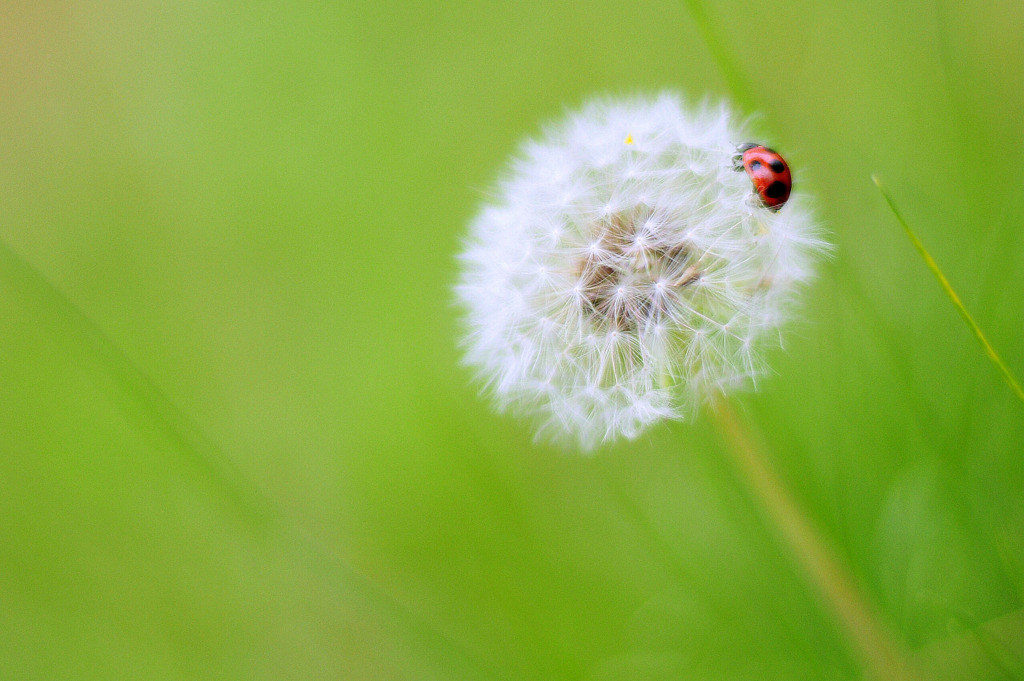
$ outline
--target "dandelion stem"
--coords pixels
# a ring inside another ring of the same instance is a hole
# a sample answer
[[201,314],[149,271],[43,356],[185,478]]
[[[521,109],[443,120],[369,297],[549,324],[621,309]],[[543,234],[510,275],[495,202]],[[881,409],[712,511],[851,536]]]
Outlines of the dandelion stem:
[[1005,381],[1018,398],[1024,403],[1024,390],[994,348],[989,342],[979,326],[966,308],[938,265],[896,207],[893,200],[876,175],[872,175],[872,179],[876,185],[896,218],[954,306],[983,347],[988,357],[996,366]]
[[718,400],[713,410],[733,464],[798,564],[832,613],[866,667],[868,678],[901,681],[917,680],[921,677],[911,666],[907,655],[894,636],[880,620],[855,580],[832,549],[801,511],[790,493],[768,463],[765,448],[760,439],[743,424],[731,405],[726,400]]
[[[714,411],[737,469],[808,577],[831,610],[863,661],[872,679],[917,680],[921,676],[911,666],[902,647],[874,613],[873,609],[839,559],[801,511],[781,481],[770,468],[759,441],[746,431],[730,404],[724,400],[719,400]],[[715,30],[701,0],[682,0],[709,52],[721,71],[731,92],[748,110],[752,110],[756,99],[753,86],[741,68],[736,64]]]

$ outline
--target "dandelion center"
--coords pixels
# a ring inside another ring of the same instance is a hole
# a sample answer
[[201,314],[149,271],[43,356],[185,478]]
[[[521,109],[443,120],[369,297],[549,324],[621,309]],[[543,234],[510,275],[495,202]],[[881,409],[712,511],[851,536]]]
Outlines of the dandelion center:
[[683,295],[683,289],[696,283],[701,275],[693,247],[685,241],[670,242],[665,236],[679,233],[668,224],[663,237],[659,239],[657,232],[651,234],[652,214],[650,207],[639,207],[629,211],[616,213],[597,224],[600,237],[576,264],[578,283],[576,288],[589,303],[592,314],[591,322],[598,330],[634,333],[658,325],[666,313],[665,297],[670,291],[677,295]]

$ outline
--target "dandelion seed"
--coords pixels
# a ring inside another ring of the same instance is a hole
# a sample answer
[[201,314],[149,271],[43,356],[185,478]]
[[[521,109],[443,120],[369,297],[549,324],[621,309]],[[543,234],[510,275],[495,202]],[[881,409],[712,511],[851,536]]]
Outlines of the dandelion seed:
[[734,169],[734,156],[745,139],[724,107],[688,110],[675,95],[665,94],[653,99],[597,100],[547,130],[541,139],[527,143],[508,171],[495,200],[473,221],[462,257],[462,272],[456,290],[465,322],[464,357],[499,408],[537,416],[542,437],[573,441],[586,450],[619,437],[633,438],[659,420],[682,417],[712,395],[749,382],[763,371],[760,348],[775,339],[799,287],[811,278],[814,262],[826,248],[799,193],[776,213],[760,204],[747,175]]

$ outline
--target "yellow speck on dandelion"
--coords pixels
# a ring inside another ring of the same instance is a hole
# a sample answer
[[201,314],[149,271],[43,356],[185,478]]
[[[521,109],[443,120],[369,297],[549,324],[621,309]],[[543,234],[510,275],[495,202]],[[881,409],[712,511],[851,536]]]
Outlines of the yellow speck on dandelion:
[[631,134],[627,134],[627,136],[625,139],[625,144],[630,145],[634,143],[634,142],[633,138]]

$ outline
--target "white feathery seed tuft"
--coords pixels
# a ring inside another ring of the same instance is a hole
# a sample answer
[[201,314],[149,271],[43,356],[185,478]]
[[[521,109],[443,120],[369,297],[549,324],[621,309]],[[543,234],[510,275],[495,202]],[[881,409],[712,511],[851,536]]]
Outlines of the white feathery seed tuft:
[[651,98],[595,100],[525,144],[500,184],[498,193],[474,220],[461,257],[461,276],[455,291],[463,311],[465,359],[500,408],[538,416],[543,438],[575,441],[584,451],[618,437],[633,438],[658,420],[681,417],[712,395],[752,381],[765,370],[758,356],[765,342],[778,342],[778,327],[787,318],[796,290],[812,277],[815,261],[828,247],[818,234],[805,199],[796,193],[779,213],[760,205],[747,174],[733,168],[738,145],[747,141],[724,106],[690,110],[673,94]]

